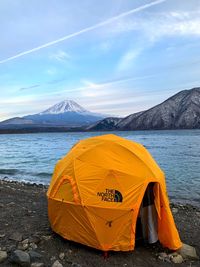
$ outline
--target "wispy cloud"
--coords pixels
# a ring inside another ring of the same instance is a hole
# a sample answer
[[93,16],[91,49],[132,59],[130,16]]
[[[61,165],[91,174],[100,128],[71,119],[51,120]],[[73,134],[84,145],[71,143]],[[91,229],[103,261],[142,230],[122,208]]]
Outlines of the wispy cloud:
[[129,68],[133,65],[134,61],[141,53],[142,52],[142,48],[138,49],[133,49],[126,51],[120,59],[118,64],[117,69],[119,71],[123,71]]
[[61,89],[58,91],[43,93],[38,93],[38,96],[42,97],[47,95],[50,96],[61,94],[70,93],[81,93],[82,96],[89,97],[93,98],[100,94],[105,93],[105,90],[109,91],[111,90],[115,90],[115,88],[111,88],[114,86],[124,84],[131,82],[143,80],[146,80],[154,78],[158,75],[157,74],[153,74],[151,75],[147,75],[132,77],[127,77],[99,82],[95,82],[87,79],[82,79],[80,82],[81,86],[67,88],[66,84],[65,86],[64,84],[64,89]]
[[65,77],[62,78],[60,78],[49,81],[44,84],[48,84],[47,85],[57,84],[66,80],[68,79]]
[[200,11],[198,10],[195,12],[187,12],[183,11],[169,12],[157,12],[159,13],[146,12],[144,16],[140,16],[136,18],[128,17],[123,18],[117,21],[117,23],[111,25],[111,27],[107,27],[106,32],[114,34],[121,34],[122,32],[139,31],[148,38],[148,40],[153,42],[163,37],[170,36],[200,36]]
[[23,91],[35,88],[40,87],[40,84],[35,84],[37,85],[33,85],[25,87],[21,87],[19,90],[19,91]]
[[107,52],[111,50],[112,46],[114,45],[112,41],[108,40],[110,41],[107,40],[102,42],[101,42],[98,47],[99,50],[103,52]]
[[63,37],[50,42],[46,43],[42,45],[31,49],[26,51],[24,51],[15,55],[2,60],[0,60],[0,64],[4,63],[11,60],[18,58],[23,56],[37,51],[56,44],[75,37],[85,33],[99,28],[105,26],[118,20],[128,16],[134,14],[151,7],[157,5],[166,1],[167,0],[158,0],[151,2],[130,10],[122,13],[118,15],[105,20],[92,26],[88,27],[76,32],[67,35]]
[[25,96],[19,96],[9,97],[1,99],[1,106],[4,105],[4,106],[13,104],[21,106],[21,105],[28,104],[32,101],[37,99],[37,97],[32,95],[25,95],[27,96],[23,95]]
[[[184,12],[175,12],[177,13],[162,14],[156,17],[152,18],[149,22],[149,28],[148,30],[147,25],[143,24],[144,30],[149,35],[153,41],[154,40],[155,40],[162,37],[167,36],[198,36],[200,35],[200,21],[199,14],[195,17],[192,16],[192,14]],[[153,28],[157,24],[156,28],[156,32]]]
[[62,50],[60,50],[56,51],[57,52],[51,54],[49,57],[51,60],[55,60],[61,62],[65,62],[69,60],[71,58],[69,54]]
[[51,67],[49,68],[44,72],[47,74],[51,76],[53,76],[57,74],[57,69],[55,67]]
[[83,80],[82,81],[82,82],[84,86],[80,91],[81,91],[81,95],[85,97],[95,97],[99,96],[106,93],[105,92],[103,89],[107,86],[105,83],[103,83],[102,84],[91,82],[93,81]]

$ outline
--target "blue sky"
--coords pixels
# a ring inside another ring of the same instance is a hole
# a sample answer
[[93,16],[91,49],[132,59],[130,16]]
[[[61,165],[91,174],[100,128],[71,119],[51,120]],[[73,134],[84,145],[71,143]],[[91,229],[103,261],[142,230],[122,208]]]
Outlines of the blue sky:
[[60,101],[67,99],[73,99],[85,108],[91,111],[115,115],[123,116],[152,107],[178,91],[195,87],[200,85],[200,0],[160,0],[156,1],[144,0],[75,0],[71,1],[61,0],[14,0],[1,0],[0,5],[0,95],[0,121],[15,116],[21,116],[39,112]]

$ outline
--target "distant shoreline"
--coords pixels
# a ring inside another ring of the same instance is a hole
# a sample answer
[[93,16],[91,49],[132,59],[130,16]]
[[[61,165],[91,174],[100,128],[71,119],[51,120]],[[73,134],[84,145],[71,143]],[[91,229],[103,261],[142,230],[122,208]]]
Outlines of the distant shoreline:
[[102,132],[111,132],[109,133],[116,132],[129,132],[148,131],[146,132],[153,131],[171,131],[190,130],[200,130],[200,128],[189,128],[171,129],[146,129],[128,130],[124,130],[119,129],[113,130],[88,130],[81,128],[74,128],[56,127],[50,127],[46,128],[39,128],[41,129],[35,128],[17,129],[4,129],[0,128],[0,134],[26,134],[45,133],[76,133],[97,132],[95,133]]
[[82,128],[78,127],[77,128],[59,127],[47,127],[35,128],[29,127],[27,128],[18,128],[14,129],[4,128],[0,128],[0,134],[19,134],[36,133],[49,133],[54,132],[52,133],[61,132],[85,132]]

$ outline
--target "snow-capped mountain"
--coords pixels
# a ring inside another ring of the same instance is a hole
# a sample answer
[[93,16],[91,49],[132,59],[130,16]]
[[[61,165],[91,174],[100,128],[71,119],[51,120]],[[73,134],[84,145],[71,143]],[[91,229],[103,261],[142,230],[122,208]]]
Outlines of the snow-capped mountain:
[[65,100],[61,102],[54,105],[46,110],[43,111],[37,114],[29,115],[25,116],[21,118],[12,118],[1,123],[1,125],[16,125],[16,123],[19,127],[21,121],[21,125],[30,124],[34,126],[34,125],[41,126],[49,126],[51,127],[58,126],[73,127],[86,126],[92,123],[94,123],[108,116],[106,115],[91,112],[87,110],[72,100]]
[[56,104],[44,111],[40,113],[39,114],[39,115],[50,114],[59,114],[67,112],[87,113],[91,113],[85,109],[74,101],[72,100],[65,100],[61,102]]
[[24,118],[34,121],[37,124],[59,126],[83,126],[88,125],[102,119],[106,117],[106,115],[99,114],[93,113],[87,110],[72,100],[65,100],[63,101],[58,103],[40,113],[23,117]]

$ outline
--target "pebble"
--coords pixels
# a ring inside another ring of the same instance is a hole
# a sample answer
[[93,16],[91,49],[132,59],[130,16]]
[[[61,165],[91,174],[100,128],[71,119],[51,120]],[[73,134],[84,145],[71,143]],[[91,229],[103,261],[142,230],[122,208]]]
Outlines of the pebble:
[[0,234],[0,238],[6,237],[5,236],[5,234]]
[[30,247],[33,249],[36,249],[37,247],[38,246],[34,243],[30,243]]
[[67,253],[72,254],[73,252],[70,248],[67,252]]
[[62,261],[65,257],[65,252],[64,254],[63,252],[59,254],[60,261],[61,259]]
[[169,257],[168,256],[167,253],[163,252],[161,252],[156,255],[158,255],[158,259],[162,260],[163,262],[167,260],[165,259]]
[[24,251],[28,249],[28,244],[25,244],[19,243],[17,247],[19,250],[23,250]]
[[23,244],[23,250],[27,250],[29,246],[28,244]]
[[178,208],[174,208],[176,207],[172,208],[172,213],[174,214],[178,213]]
[[31,236],[29,239],[29,242],[32,243],[38,244],[40,241],[40,237],[36,235],[33,235],[35,236]]
[[16,250],[12,252],[10,256],[10,258],[9,258],[12,263],[16,263],[21,266],[25,267],[29,267],[30,265],[30,258],[29,254],[23,251],[19,250]]
[[11,206],[12,206],[16,204],[13,202],[11,202],[6,205]]
[[63,267],[63,266],[57,259],[52,265],[52,267]]
[[7,258],[7,252],[5,251],[1,251],[0,249],[0,263],[4,262]]
[[176,252],[169,254],[166,253],[166,252],[162,252],[157,254],[159,259],[163,261],[164,262],[172,263],[170,262],[177,263],[182,263],[183,261],[183,259],[181,255],[180,255]]
[[181,255],[177,254],[178,255],[173,256],[171,259],[172,262],[178,264],[182,263],[183,261],[183,257]]
[[22,244],[28,244],[29,243],[29,239],[27,238],[28,239],[24,239],[22,242]]
[[162,252],[158,253],[158,257],[159,256],[163,258],[167,257],[168,256],[166,252]]

